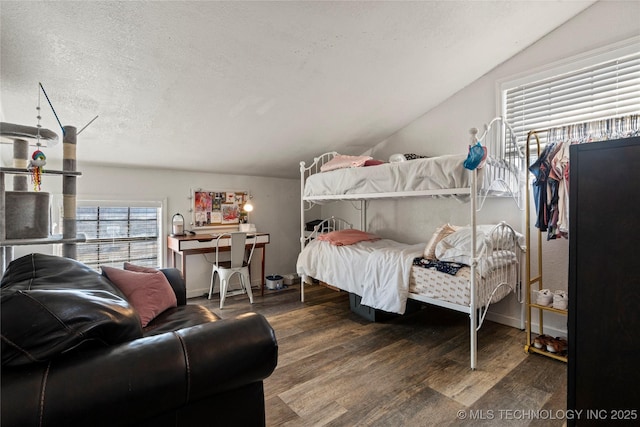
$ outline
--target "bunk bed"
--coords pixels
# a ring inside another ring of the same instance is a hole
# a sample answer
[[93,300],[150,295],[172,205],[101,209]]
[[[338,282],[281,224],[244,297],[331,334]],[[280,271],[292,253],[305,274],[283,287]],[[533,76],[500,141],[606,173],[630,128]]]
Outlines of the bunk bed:
[[[513,129],[499,116],[486,125],[482,134],[475,128],[471,129],[471,147],[479,146],[486,150],[486,158],[467,170],[463,166],[468,153],[385,163],[363,167],[343,167],[329,171],[324,166],[341,155],[333,151],[315,158],[310,166],[300,162],[301,184],[301,214],[300,235],[301,251],[298,257],[297,271],[301,278],[301,300],[304,301],[304,287],[313,279],[360,296],[364,305],[394,313],[404,313],[407,298],[467,313],[470,317],[470,365],[475,370],[477,362],[477,336],[490,304],[498,301],[510,293],[520,291],[520,261],[523,244],[521,237],[513,228],[504,222],[488,225],[477,225],[476,215],[488,197],[512,197],[519,208],[522,204],[522,172],[523,157],[517,146]],[[366,210],[368,200],[406,197],[456,197],[469,203],[469,226],[451,232],[450,236],[464,235],[454,252],[462,257],[452,259],[463,264],[456,276],[421,265],[426,249],[432,250],[437,241],[438,229],[430,242],[410,245],[383,238],[367,232]],[[330,240],[340,232],[352,229],[352,224],[338,218],[327,218],[308,231],[304,213],[315,205],[343,200],[360,201],[360,226],[361,240],[343,245]]]

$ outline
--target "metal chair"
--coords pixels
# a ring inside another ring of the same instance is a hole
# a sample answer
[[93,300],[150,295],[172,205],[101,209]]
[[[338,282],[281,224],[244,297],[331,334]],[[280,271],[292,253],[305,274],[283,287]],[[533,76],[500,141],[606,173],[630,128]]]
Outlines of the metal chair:
[[[251,287],[249,266],[254,251],[257,238],[253,238],[253,242],[248,257],[245,261],[246,251],[246,245],[247,233],[243,232],[231,232],[219,235],[215,241],[215,263],[213,264],[210,289],[208,298],[211,299],[216,272],[220,278],[220,309],[222,309],[225,301],[230,279],[236,272],[240,277],[240,282],[243,289],[249,295],[250,303],[253,303],[253,297]],[[230,245],[231,261],[220,261],[219,257],[221,246],[229,246],[220,242],[226,239],[230,239]]]

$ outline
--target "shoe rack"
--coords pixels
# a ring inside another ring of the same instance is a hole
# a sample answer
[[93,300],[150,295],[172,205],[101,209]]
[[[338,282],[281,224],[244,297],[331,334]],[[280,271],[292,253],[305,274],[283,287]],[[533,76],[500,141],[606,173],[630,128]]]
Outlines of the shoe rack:
[[[544,314],[552,313],[567,316],[569,310],[556,308],[551,305],[543,305],[531,299],[534,291],[538,292],[543,289],[542,256],[542,232],[537,228],[537,270],[533,272],[531,262],[532,255],[530,202],[531,198],[529,178],[530,156],[530,144],[532,136],[536,139],[537,153],[538,158],[540,154],[540,142],[536,132],[532,131],[528,133],[526,148],[526,171],[527,175],[526,190],[526,248],[526,301],[525,301],[527,317],[526,326],[526,343],[524,347],[525,352],[541,354],[564,362],[568,362],[567,351],[567,342],[544,334]],[[533,311],[537,311],[539,327],[537,332],[532,331],[532,315]]]

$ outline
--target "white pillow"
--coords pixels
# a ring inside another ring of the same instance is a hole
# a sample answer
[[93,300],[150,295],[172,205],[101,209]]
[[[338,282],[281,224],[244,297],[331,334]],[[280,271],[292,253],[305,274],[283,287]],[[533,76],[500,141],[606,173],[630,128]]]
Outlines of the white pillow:
[[[437,244],[435,253],[438,260],[442,261],[462,263],[462,264],[471,265],[471,255],[472,243],[471,239],[472,235],[470,227],[464,227],[452,233],[443,239]],[[490,239],[484,231],[476,229],[476,245],[477,257],[485,253],[493,250],[492,243]]]
[[457,230],[461,228],[457,226],[446,223],[437,228],[433,234],[430,240],[427,244],[424,250],[423,258],[433,260],[437,260],[436,252],[436,248],[438,243],[443,239]]
[[[459,227],[454,233],[450,234],[440,241],[436,247],[435,253],[437,260],[462,263],[470,266],[471,246],[471,227],[467,226],[463,227]],[[480,224],[476,226],[476,243],[477,255],[480,256],[487,252],[505,249],[501,244],[499,236],[492,236],[492,232],[497,226],[497,224]],[[525,238],[522,234],[515,232],[518,245],[523,246],[525,242]],[[509,249],[512,246],[508,245]]]
[[[499,240],[499,236],[491,236],[491,232],[499,225],[497,224],[483,224],[478,226],[477,224],[476,229],[485,233],[488,238],[494,237],[492,239],[492,245],[494,250],[503,249],[498,247],[499,243],[495,240]],[[525,236],[518,232],[514,230],[516,237],[516,243],[521,246],[525,246]]]
[[402,154],[392,154],[389,158],[389,162],[392,163],[406,162],[406,157]]

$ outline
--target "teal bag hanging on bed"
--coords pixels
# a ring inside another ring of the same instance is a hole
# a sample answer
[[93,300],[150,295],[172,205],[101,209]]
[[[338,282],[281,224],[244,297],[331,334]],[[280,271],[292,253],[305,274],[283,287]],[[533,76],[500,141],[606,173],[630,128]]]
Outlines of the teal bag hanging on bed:
[[477,144],[469,146],[469,152],[467,158],[463,163],[464,167],[469,170],[473,170],[479,167],[482,162],[486,159],[487,153],[486,147],[482,146],[480,142],[475,143]]

